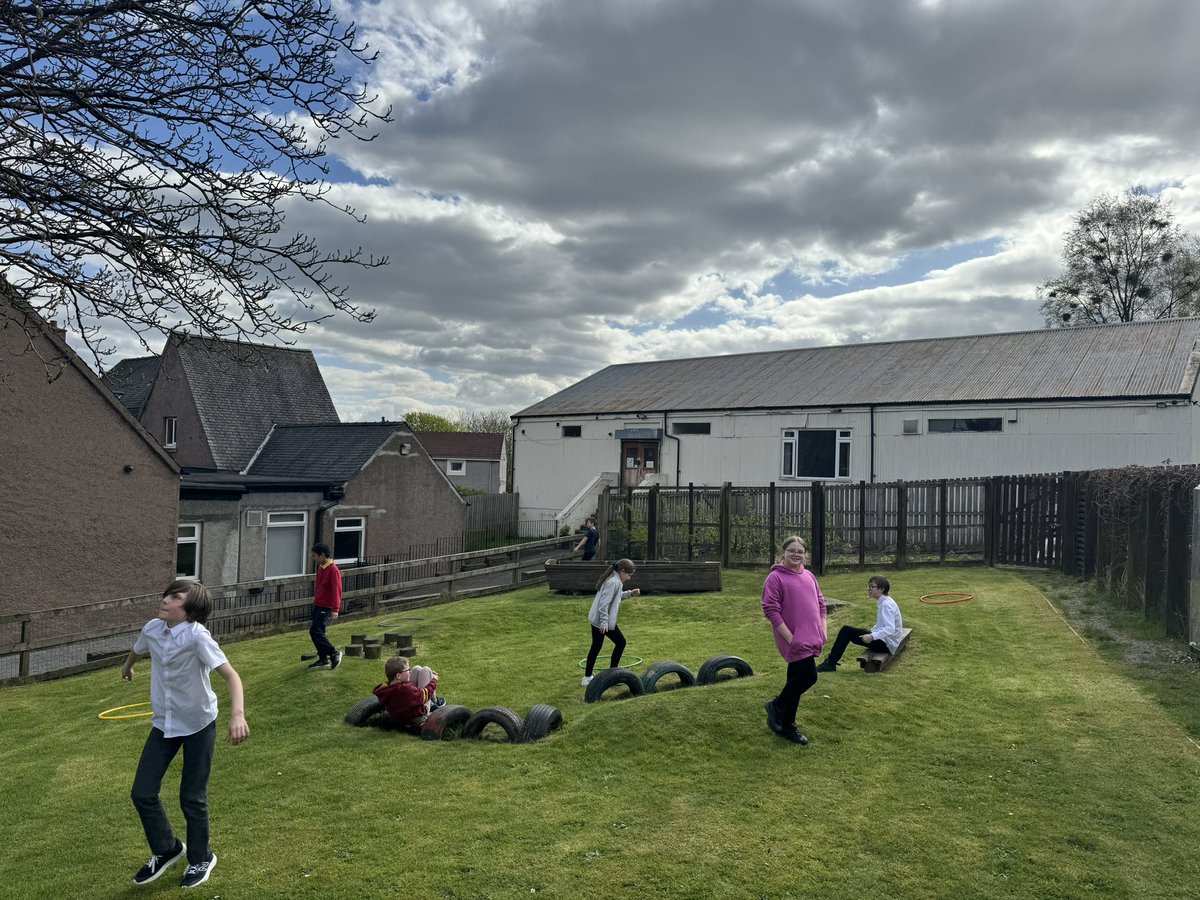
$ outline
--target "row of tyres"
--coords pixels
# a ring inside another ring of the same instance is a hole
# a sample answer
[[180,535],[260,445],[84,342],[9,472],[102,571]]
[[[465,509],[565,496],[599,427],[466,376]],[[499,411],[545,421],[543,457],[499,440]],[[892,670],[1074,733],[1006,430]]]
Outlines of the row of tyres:
[[588,703],[598,702],[609,689],[621,686],[628,688],[628,696],[640,696],[662,690],[659,686],[661,680],[668,676],[677,676],[678,682],[671,679],[667,682],[677,688],[714,684],[723,677],[746,677],[754,675],[751,666],[742,658],[726,654],[719,654],[704,662],[695,675],[685,666],[677,662],[668,660],[656,662],[648,666],[644,675],[639,676],[631,670],[623,668],[610,668],[597,673],[586,687],[584,699]]

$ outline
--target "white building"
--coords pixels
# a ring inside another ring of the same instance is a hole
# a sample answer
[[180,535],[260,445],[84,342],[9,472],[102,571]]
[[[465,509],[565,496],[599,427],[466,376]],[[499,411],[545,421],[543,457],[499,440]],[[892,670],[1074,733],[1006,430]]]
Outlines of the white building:
[[604,485],[768,484],[821,481],[884,482],[1200,462],[1200,414],[1195,397],[1200,360],[1197,342],[1200,317],[1094,326],[612,365],[514,415],[514,481],[524,518],[553,518],[574,524],[596,509],[596,492]]

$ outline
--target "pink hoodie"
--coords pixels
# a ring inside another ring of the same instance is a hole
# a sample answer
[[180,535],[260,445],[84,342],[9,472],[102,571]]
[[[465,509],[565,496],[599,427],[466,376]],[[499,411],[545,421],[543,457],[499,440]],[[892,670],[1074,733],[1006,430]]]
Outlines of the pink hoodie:
[[[781,564],[774,564],[765,581],[762,596],[762,605],[766,618],[771,622],[773,634],[780,654],[789,663],[819,655],[826,641],[826,605],[815,576],[804,567],[795,572]],[[792,642],[787,644],[776,628],[782,621],[793,634]]]

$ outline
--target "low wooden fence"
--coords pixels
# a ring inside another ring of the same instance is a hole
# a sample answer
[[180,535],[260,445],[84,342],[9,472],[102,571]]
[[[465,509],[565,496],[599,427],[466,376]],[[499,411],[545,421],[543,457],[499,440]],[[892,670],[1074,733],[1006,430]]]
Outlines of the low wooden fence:
[[[370,616],[508,590],[515,586],[545,581],[544,563],[548,557],[570,556],[570,542],[554,538],[520,544],[417,560],[399,560],[343,572],[343,617]],[[161,596],[148,595],[79,606],[0,616],[0,685],[78,673],[115,664],[126,655],[143,624],[155,616]],[[214,605],[206,626],[222,642],[307,627],[311,613],[313,579],[312,575],[211,587]]]

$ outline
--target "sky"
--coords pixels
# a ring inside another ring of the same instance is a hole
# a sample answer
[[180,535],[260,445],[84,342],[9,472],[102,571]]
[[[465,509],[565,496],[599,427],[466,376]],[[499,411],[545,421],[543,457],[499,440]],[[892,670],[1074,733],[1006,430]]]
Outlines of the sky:
[[355,302],[378,311],[370,325],[338,317],[311,327],[296,344],[314,350],[342,420],[398,419],[412,409],[453,416],[474,409],[513,413],[612,363],[1041,328],[1035,286],[1059,271],[1062,237],[1075,214],[1097,195],[1144,183],[1165,194],[1184,229],[1200,233],[1200,118],[1196,109],[1200,5],[1192,0],[494,0],[338,2],[379,56],[368,76],[394,115],[371,142],[335,141],[331,200],[353,205],[368,220],[363,227],[317,204],[290,210],[288,222],[332,247],[356,247],[392,258],[387,268],[343,273]]

